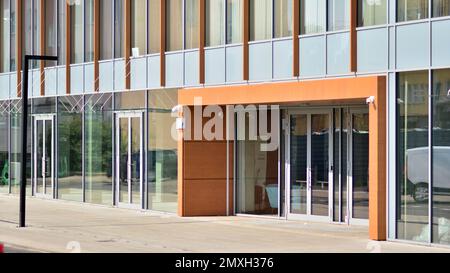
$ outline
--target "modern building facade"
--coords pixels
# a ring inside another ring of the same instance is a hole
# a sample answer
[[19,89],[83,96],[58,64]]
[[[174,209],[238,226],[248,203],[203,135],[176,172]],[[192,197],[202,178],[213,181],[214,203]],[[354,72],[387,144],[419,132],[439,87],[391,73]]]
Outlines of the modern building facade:
[[291,220],[298,219],[352,225],[367,225],[371,239],[409,241],[428,244],[450,245],[450,0],[66,0],[0,0],[0,194],[17,194],[20,179],[22,58],[27,54],[58,55],[58,62],[33,63],[28,91],[30,99],[28,162],[28,194],[37,197],[174,213],[183,216],[243,215]]

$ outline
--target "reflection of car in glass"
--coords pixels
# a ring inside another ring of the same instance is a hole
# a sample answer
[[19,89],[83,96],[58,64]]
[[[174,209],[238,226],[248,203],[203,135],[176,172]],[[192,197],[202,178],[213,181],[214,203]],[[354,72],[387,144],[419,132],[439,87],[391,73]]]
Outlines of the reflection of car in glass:
[[[412,184],[411,192],[410,193],[416,201],[423,202],[428,200],[428,167],[429,151],[428,147],[419,147],[421,148],[409,149],[407,152],[407,162],[406,169],[408,181]],[[433,194],[438,195],[450,195],[450,147],[434,147],[433,150]]]

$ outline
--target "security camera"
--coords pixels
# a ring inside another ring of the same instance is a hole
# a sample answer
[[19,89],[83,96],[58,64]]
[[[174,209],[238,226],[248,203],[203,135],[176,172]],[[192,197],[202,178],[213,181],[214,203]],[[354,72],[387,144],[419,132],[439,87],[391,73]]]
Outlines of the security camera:
[[373,104],[375,101],[375,97],[374,96],[370,96],[370,97],[366,99],[366,104]]

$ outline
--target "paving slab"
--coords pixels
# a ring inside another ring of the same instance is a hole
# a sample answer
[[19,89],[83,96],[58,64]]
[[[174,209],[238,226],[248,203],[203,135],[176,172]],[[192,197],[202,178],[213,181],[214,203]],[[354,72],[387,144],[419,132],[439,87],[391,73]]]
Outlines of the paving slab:
[[376,242],[368,240],[368,228],[363,226],[352,226],[335,224],[248,217],[203,217],[183,218],[176,215],[123,209],[56,200],[45,200],[27,197],[27,227],[23,229],[18,228],[19,199],[15,196],[7,195],[0,195],[0,242],[13,246],[9,250],[17,249],[21,251],[37,252],[81,252],[85,253],[100,252],[113,253],[117,252],[146,253],[254,253],[329,253],[406,252],[450,252],[450,248],[442,248],[394,242]]

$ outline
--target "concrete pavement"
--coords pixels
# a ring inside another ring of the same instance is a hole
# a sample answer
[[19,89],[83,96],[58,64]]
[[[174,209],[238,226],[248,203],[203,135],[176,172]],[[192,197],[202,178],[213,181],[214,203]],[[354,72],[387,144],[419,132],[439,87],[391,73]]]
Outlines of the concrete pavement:
[[367,227],[350,227],[343,225],[245,217],[227,217],[183,218],[172,215],[121,209],[69,202],[28,198],[27,207],[27,229],[17,229],[19,199],[14,196],[0,195],[0,241],[8,245],[17,246],[10,249],[49,252],[174,252],[180,253],[211,252],[237,252],[241,253],[252,252],[394,252],[450,252],[450,248],[441,248],[389,242],[375,242],[368,240]]

